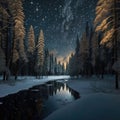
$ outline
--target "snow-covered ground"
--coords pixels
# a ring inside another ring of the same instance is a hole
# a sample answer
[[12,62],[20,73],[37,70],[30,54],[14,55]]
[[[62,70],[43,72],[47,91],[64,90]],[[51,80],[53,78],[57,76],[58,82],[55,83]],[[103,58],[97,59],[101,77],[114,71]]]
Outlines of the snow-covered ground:
[[86,78],[80,77],[82,78],[72,80],[72,79],[66,84],[70,85],[68,86],[75,90],[79,92],[81,96],[88,95],[95,93],[102,93],[100,92],[105,93],[118,93],[120,92],[118,89],[116,92],[115,87],[115,77],[111,75],[108,75],[104,76],[104,79],[96,78],[98,77],[94,76],[90,78]]
[[[29,77],[26,76],[22,77],[18,77],[18,80],[17,81],[13,80],[10,80],[6,82],[4,82],[0,80],[0,97],[3,97],[9,94],[12,94],[17,92],[21,90],[27,89],[31,87],[36,85],[43,84],[48,81],[53,80],[67,79],[70,77],[68,76],[53,76],[43,77],[43,79],[35,79],[35,77]],[[2,79],[1,77],[0,79]]]
[[[96,78],[94,75],[93,77],[89,78],[82,78],[82,77],[78,79],[70,79],[67,83],[68,86],[77,91],[80,93],[80,99],[77,100],[54,112],[45,119],[46,120],[120,120],[120,90],[116,91],[114,86],[115,86],[114,76],[105,76],[104,80]],[[4,82],[0,81],[0,97],[3,97],[9,94],[15,93],[21,90],[30,88],[31,87],[35,85],[42,84],[48,81],[53,80],[58,80],[62,79],[66,80],[70,77],[68,76],[47,76],[49,77],[45,77],[42,79],[36,79],[33,77],[19,77],[17,81],[11,80],[7,82]]]
[[98,93],[98,94],[89,95],[82,97],[76,101],[69,105],[63,108],[58,110],[49,116],[44,120],[120,120],[120,95],[114,95]]
[[45,119],[46,120],[120,120],[120,90],[116,91],[114,87],[114,76],[105,76],[104,80],[101,80],[95,77],[92,77],[92,78],[88,80],[87,78],[81,78],[78,80],[71,80],[67,83],[69,87],[79,92],[81,97],[77,100],[66,106],[65,107],[54,112]]

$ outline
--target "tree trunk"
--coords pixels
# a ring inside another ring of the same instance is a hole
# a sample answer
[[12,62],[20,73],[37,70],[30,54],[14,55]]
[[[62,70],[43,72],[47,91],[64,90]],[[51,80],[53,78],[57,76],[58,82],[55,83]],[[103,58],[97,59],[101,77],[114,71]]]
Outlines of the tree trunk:
[[[116,3],[117,5],[116,0],[114,0],[114,17],[115,15],[114,20],[115,24],[114,25],[115,32],[114,37],[115,35],[114,40],[114,63],[118,60],[117,51],[118,53],[117,49],[118,51],[117,46],[118,48],[117,41],[117,20],[116,7]],[[118,74],[117,70],[116,72],[115,70],[115,88],[118,89],[119,87]]]
[[6,81],[6,72],[3,72],[3,81]]
[[15,80],[17,80],[17,72],[15,75]]

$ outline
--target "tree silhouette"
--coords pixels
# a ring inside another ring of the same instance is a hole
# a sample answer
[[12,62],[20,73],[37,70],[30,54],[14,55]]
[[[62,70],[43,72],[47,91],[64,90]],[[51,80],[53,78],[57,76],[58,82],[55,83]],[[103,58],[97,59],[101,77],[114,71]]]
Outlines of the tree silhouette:
[[[109,47],[113,47],[114,53],[114,57],[113,55],[114,61],[114,63],[118,61],[118,41],[120,41],[120,39],[118,39],[118,34],[120,34],[120,24],[119,26],[120,20],[118,16],[120,16],[120,4],[119,0],[99,0],[96,7],[96,17],[94,21],[96,27],[96,31],[99,32],[99,31],[103,32],[103,37],[101,41],[101,44],[105,45]],[[116,72],[116,89],[118,89],[118,72]]]

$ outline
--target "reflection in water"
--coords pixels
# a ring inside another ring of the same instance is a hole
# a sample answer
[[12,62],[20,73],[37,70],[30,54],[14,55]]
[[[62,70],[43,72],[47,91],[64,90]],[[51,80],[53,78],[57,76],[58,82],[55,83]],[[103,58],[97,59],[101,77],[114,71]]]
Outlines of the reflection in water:
[[73,101],[78,98],[79,98],[79,94],[68,87],[67,87],[66,83],[62,83],[53,81],[54,82],[47,82],[46,84],[35,86],[31,88],[28,90],[21,91],[15,94],[6,96],[7,97],[1,98],[0,99],[0,103],[3,103],[1,104],[0,105],[0,120],[40,120],[44,118],[57,109],[58,109]]

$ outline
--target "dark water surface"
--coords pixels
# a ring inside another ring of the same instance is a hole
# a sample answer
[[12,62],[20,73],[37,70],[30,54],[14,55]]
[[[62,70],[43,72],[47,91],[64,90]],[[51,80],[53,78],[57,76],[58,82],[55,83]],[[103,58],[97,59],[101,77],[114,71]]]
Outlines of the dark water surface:
[[62,107],[79,98],[79,94],[68,87],[63,79],[62,81],[64,81],[64,83],[60,82],[60,81],[56,82],[57,81],[48,82],[42,85],[38,85],[31,88],[30,89],[21,91],[15,94],[9,95],[0,99],[0,120],[41,120],[48,116],[49,114]]

